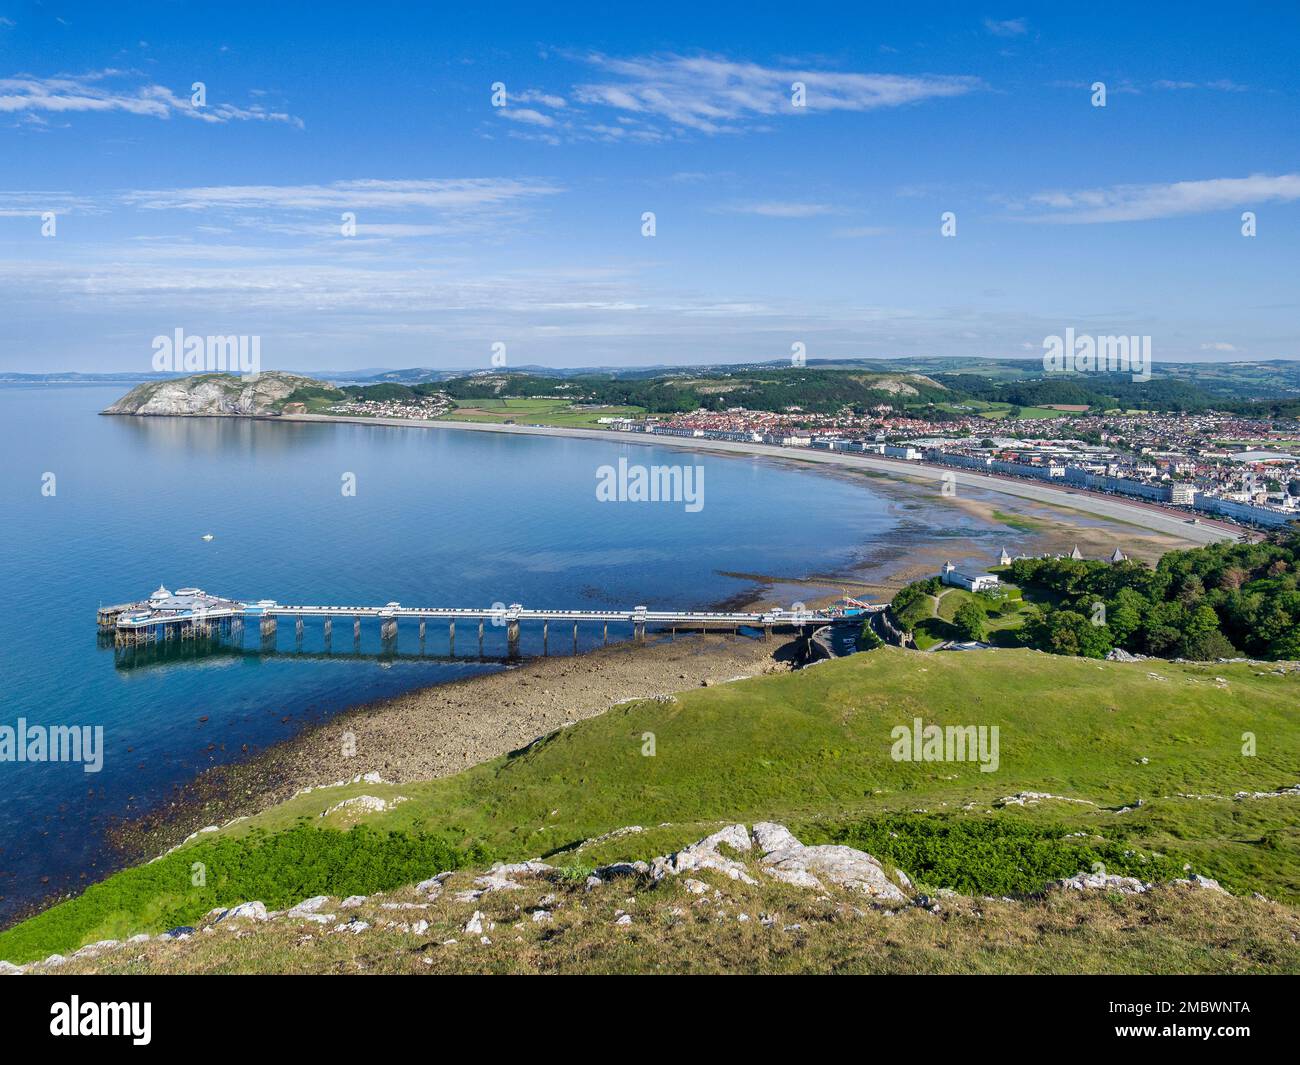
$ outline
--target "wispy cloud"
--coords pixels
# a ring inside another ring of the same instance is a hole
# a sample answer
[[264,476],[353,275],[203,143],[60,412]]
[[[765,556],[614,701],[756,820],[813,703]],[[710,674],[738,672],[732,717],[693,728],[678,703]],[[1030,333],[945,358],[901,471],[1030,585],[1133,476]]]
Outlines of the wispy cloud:
[[516,205],[523,201],[561,191],[550,183],[525,179],[475,178],[393,180],[367,179],[335,182],[327,185],[232,185],[133,191],[122,196],[125,203],[145,209],[211,210],[216,209],[246,210],[275,209],[298,211],[384,209],[402,210],[423,209],[450,212],[480,211]]
[[301,127],[301,119],[284,112],[269,110],[259,105],[240,107],[230,103],[210,102],[204,107],[193,107],[189,96],[179,96],[170,88],[148,81],[136,71],[107,69],[79,75],[62,74],[50,77],[38,77],[22,74],[0,79],[0,113],[28,114],[117,113],[164,119],[182,116],[210,123],[241,121],[279,122]]
[[92,200],[65,192],[55,191],[0,192],[0,217],[39,217],[49,211],[58,214],[81,213],[97,213],[100,209]]
[[1300,201],[1300,172],[1278,175],[1257,174],[1241,178],[1225,178],[1162,184],[1124,185],[1088,190],[1043,192],[1032,197],[1019,207],[1032,213],[1022,215],[1027,221],[1082,224],[1149,220],[1255,206],[1263,203]]
[[995,36],[1009,38],[1023,36],[1028,32],[1028,26],[1025,18],[1016,18],[1001,20],[986,18],[983,23],[987,32]]
[[[585,53],[575,58],[599,72],[596,79],[578,82],[563,97],[532,90],[512,96],[510,107],[499,109],[500,117],[549,128],[545,138],[658,141],[689,132],[711,135],[759,129],[775,118],[836,111],[863,112],[967,94],[984,87],[979,78],[954,75],[905,75],[847,72],[797,65],[768,66],[708,54],[688,56],[672,53],[619,59],[598,53]],[[803,105],[793,104],[794,83],[804,85]],[[512,106],[520,102],[532,105],[522,109]]]
[[1162,79],[1154,82],[1152,87],[1159,90],[1171,91],[1206,90],[1225,92],[1248,92],[1248,87],[1227,79],[1221,79],[1204,82],[1182,80]]
[[607,80],[578,85],[574,94],[583,102],[603,105],[638,115],[652,115],[700,132],[717,133],[733,130],[746,121],[799,112],[791,103],[792,83],[801,82],[806,86],[806,111],[865,111],[966,94],[980,86],[978,79],[961,76],[914,76],[840,72],[792,67],[776,68],[709,55],[695,56],[667,55],[620,60],[593,53],[587,61],[608,75]]
[[773,218],[797,219],[815,217],[835,213],[837,209],[830,205],[819,203],[776,201],[753,203],[726,204],[722,209],[728,213],[742,214]]

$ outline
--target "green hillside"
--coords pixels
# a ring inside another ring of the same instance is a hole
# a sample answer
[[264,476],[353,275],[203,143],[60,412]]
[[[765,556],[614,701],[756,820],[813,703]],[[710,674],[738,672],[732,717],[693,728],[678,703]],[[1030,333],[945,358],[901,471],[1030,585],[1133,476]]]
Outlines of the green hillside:
[[[787,823],[807,841],[874,840],[880,859],[898,864],[930,889],[1033,890],[1036,872],[1097,860],[1155,878],[1172,868],[1153,853],[1217,879],[1237,895],[1256,890],[1279,900],[1300,901],[1300,833],[1296,795],[1235,799],[1236,792],[1271,792],[1300,783],[1300,673],[1245,664],[1109,663],[1016,650],[931,655],[886,648],[793,673],[683,692],[673,700],[635,701],[550,735],[521,751],[438,781],[322,788],[199,840],[148,866],[122,872],[80,896],[0,935],[0,958],[18,960],[197,918],[213,907],[258,898],[275,907],[314,893],[364,893],[410,882],[413,847],[452,865],[489,856],[510,859],[542,856],[559,865],[653,856],[704,835],[720,822],[772,819]],[[902,762],[891,758],[891,731],[918,718],[925,724],[999,727],[998,769],[984,773],[977,762]],[[362,794],[403,801],[382,814],[322,814],[343,799]],[[354,860],[336,866],[312,859],[313,849],[337,851],[360,819],[368,828]],[[630,824],[647,828],[572,854],[575,844]],[[998,800],[1028,790],[1073,799],[1004,806]],[[208,870],[202,890],[189,884],[195,860]],[[1253,737],[1254,755],[1242,754],[1246,735]],[[978,870],[961,883],[954,871]]]

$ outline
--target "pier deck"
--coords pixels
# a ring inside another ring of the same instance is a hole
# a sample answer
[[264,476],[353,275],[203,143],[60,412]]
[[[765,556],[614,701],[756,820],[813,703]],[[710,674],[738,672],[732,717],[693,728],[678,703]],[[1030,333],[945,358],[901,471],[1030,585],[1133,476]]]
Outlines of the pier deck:
[[609,623],[629,624],[638,640],[643,637],[646,626],[698,629],[725,628],[762,628],[767,635],[775,628],[804,630],[884,608],[860,606],[827,610],[709,611],[652,610],[642,605],[627,609],[601,609],[591,610],[530,608],[520,604],[493,604],[490,608],[416,607],[390,602],[381,606],[281,604],[274,600],[243,601],[214,596],[195,588],[182,588],[173,593],[162,586],[146,600],[98,608],[97,621],[101,629],[114,631],[116,645],[129,646],[161,640],[199,638],[240,631],[245,622],[258,621],[263,637],[274,636],[278,619],[293,619],[300,635],[305,618],[322,618],[328,638],[334,618],[353,619],[354,637],[359,638],[361,619],[379,619],[385,640],[395,638],[398,619],[418,621],[422,639],[428,622],[447,622],[452,630],[459,619],[478,623],[480,643],[485,623],[506,627],[510,644],[516,646],[521,622],[542,622],[544,635],[551,623],[571,623],[575,627],[585,623],[603,623],[607,639]]

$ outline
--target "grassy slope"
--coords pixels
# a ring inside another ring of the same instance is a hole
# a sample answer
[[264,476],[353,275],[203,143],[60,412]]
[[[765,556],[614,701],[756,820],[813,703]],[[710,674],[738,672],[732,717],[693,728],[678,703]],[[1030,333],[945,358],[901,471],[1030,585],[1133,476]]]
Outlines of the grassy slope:
[[[316,826],[347,827],[338,814],[322,819],[321,811],[350,795],[404,796],[407,801],[365,822],[379,828],[440,833],[450,845],[481,844],[504,859],[556,854],[578,842],[633,823],[650,829],[584,851],[584,863],[652,855],[697,838],[719,821],[783,820],[812,842],[829,838],[838,826],[867,815],[922,810],[962,817],[988,817],[996,799],[1027,789],[1089,800],[1097,806],[1057,802],[1000,810],[995,816],[1122,836],[1134,846],[1179,854],[1238,894],[1258,890],[1277,899],[1300,901],[1300,808],[1295,797],[1232,800],[1234,791],[1269,791],[1300,782],[1300,718],[1295,709],[1299,678],[1248,665],[1118,664],[1066,658],[1027,651],[927,655],[886,648],[797,673],[684,692],[674,702],[635,701],[554,734],[526,750],[441,780],[399,785],[359,785],[313,792],[222,831],[225,837],[289,828],[303,817]],[[892,761],[890,730],[916,716],[937,724],[999,725],[1001,766],[983,774],[974,763],[905,763]],[[137,901],[113,922],[98,921],[79,942],[130,931],[153,931]],[[76,913],[75,899],[0,937],[0,958],[21,930],[28,938]],[[1242,733],[1256,735],[1257,756],[1242,757]],[[642,756],[645,733],[655,734],[656,756]],[[1117,812],[1141,797],[1141,809]],[[1183,793],[1224,798],[1179,798]]]
[[[352,915],[372,926],[360,935],[286,918],[255,926],[224,924],[184,942],[134,944],[53,970],[62,973],[361,973],[384,974],[459,973],[1274,973],[1300,973],[1300,912],[1280,904],[1172,887],[1137,896],[1059,893],[1024,903],[987,899],[943,899],[939,914],[911,908],[891,915],[862,906],[862,898],[845,889],[808,890],[780,884],[760,875],[758,885],[745,885],[711,872],[700,875],[714,890],[692,896],[678,877],[653,884],[630,878],[587,890],[574,878],[524,878],[521,890],[496,892],[471,902],[456,902],[454,893],[470,884],[470,873],[457,873],[439,899],[429,903],[407,888],[344,911],[332,900],[325,909],[342,921]],[[474,910],[486,916],[489,943],[463,930]],[[400,928],[419,919],[430,924],[422,933]],[[422,906],[415,910],[384,910],[384,902]],[[540,923],[531,918],[538,908],[552,915]],[[631,925],[615,924],[622,912],[631,915]]]

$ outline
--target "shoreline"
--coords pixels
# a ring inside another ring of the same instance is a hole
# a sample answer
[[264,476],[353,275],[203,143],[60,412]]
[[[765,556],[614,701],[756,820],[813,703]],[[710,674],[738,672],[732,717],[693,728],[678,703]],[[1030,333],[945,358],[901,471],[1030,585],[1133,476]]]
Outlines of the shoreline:
[[[517,663],[491,673],[413,689],[403,694],[351,706],[307,727],[291,737],[252,752],[248,758],[206,769],[165,802],[137,818],[124,820],[108,832],[108,841],[119,861],[113,871],[156,858],[201,828],[257,813],[286,800],[299,791],[376,771],[390,784],[440,778],[521,749],[541,737],[627,701],[670,696],[677,691],[796,668],[797,640],[778,637],[770,640],[728,633],[651,634],[644,645],[626,641],[573,654],[521,658]],[[30,912],[38,912],[53,903],[44,900]]]
[[[792,668],[795,643],[780,638],[768,644],[747,636],[682,633],[674,640],[659,632],[645,646],[623,641],[574,655],[522,658],[517,664],[489,674],[421,687],[397,696],[350,706],[282,741],[254,751],[245,759],[206,769],[165,802],[138,817],[120,822],[109,834],[110,845],[123,864],[151,860],[201,828],[264,810],[304,789],[374,771],[394,783],[445,776],[513,751],[568,723],[604,713],[619,702],[668,694],[699,685]],[[805,574],[733,573],[748,584],[727,603],[737,609],[759,609],[801,598],[814,607],[833,601],[843,592],[887,600],[903,585],[937,571],[946,558],[981,557],[988,549],[978,529],[968,535],[908,541],[884,552],[858,557],[841,572]],[[1084,525],[1039,501],[1024,528],[1009,533],[1006,540],[1030,541],[1036,549],[1062,552],[1079,543],[1098,556],[1117,540],[1111,518]],[[947,501],[991,530],[1001,525],[995,503],[970,496]],[[1127,549],[1151,559],[1176,546],[1166,535],[1150,534],[1124,540]],[[914,480],[894,478],[872,486],[896,504],[905,503],[917,486]],[[863,473],[845,462],[817,472],[848,477]],[[340,755],[345,734],[355,734],[356,757]],[[781,463],[785,455],[764,456]]]
[[[663,635],[643,647],[623,642],[577,655],[527,658],[499,672],[415,689],[395,697],[352,705],[284,740],[253,751],[242,760],[209,768],[140,816],[118,821],[106,834],[111,871],[154,858],[199,829],[267,809],[302,789],[374,771],[395,783],[446,776],[517,749],[566,724],[603,713],[616,703],[788,668],[793,645],[781,640],[766,645],[749,637],[682,635],[674,642]],[[920,517],[901,517],[904,533],[910,520],[917,536],[856,557],[841,572],[802,575],[735,573],[749,585],[734,596],[738,606],[773,605],[804,598],[812,607],[836,599],[841,592],[887,600],[900,586],[938,570],[945,558],[988,557],[993,538],[980,527],[966,535],[923,538]],[[1035,550],[1068,552],[1073,541],[1095,556],[1119,541],[1127,551],[1150,558],[1190,540],[1176,518],[1164,518],[1173,531],[1117,540],[1116,524],[1134,526],[1128,514],[1089,513],[1073,494],[968,474],[957,479],[976,491],[958,498],[926,497],[926,504],[955,506],[991,531],[1004,524],[985,491],[1024,498],[1025,523],[1008,529],[1006,540],[1032,543]],[[434,421],[297,415],[259,419],[280,422],[340,422],[396,428],[446,428],[639,444],[756,457],[784,466],[795,462],[824,475],[861,478],[902,510],[945,471],[834,453],[597,430]],[[343,734],[355,733],[356,757],[341,756]],[[22,915],[29,916],[58,900],[46,899]]]
[[427,419],[402,419],[303,414],[254,416],[269,421],[303,424],[339,423],[397,428],[440,429],[565,438],[640,445],[677,447],[689,451],[737,454],[882,473],[902,480],[940,482],[951,473],[955,485],[981,489],[1041,503],[1078,510],[1095,517],[1126,523],[1202,546],[1253,532],[1203,517],[1194,525],[1174,511],[1152,504],[1124,501],[1082,489],[1058,488],[1045,484],[877,456],[758,444],[607,430]]

